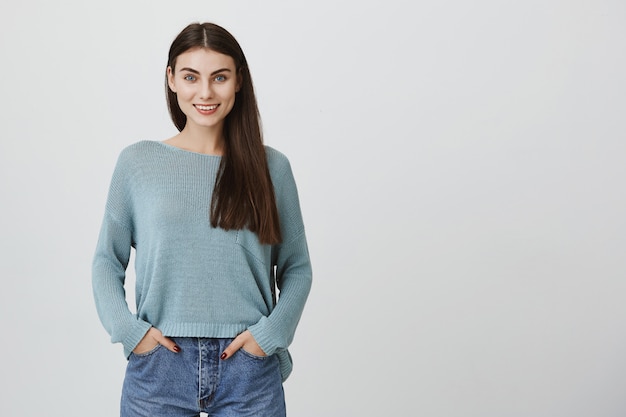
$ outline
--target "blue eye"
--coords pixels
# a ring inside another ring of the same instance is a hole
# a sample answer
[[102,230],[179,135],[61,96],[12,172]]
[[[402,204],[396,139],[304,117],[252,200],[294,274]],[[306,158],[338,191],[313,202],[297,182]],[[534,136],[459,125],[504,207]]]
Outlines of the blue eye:
[[187,81],[195,81],[195,76],[191,75],[187,75],[183,78]]
[[218,75],[213,79],[218,82],[222,82],[226,81],[226,77],[223,75]]

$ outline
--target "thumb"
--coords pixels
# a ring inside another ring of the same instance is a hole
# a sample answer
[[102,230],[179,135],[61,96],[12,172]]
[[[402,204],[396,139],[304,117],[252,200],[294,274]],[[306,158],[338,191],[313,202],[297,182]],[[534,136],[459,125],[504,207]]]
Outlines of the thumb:
[[169,350],[175,353],[180,353],[180,347],[171,339],[167,337],[163,336],[160,330],[153,328],[151,330],[151,336],[160,344],[165,347]]
[[229,358],[242,347],[244,343],[244,339],[240,333],[229,345],[228,345],[222,354],[221,353],[220,359],[225,360]]

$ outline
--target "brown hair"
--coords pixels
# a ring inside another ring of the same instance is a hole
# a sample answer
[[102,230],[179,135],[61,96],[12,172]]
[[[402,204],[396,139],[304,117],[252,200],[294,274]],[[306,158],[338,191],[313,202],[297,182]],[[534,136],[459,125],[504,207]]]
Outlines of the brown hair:
[[[177,57],[188,50],[195,48],[206,48],[233,58],[236,67],[240,88],[236,95],[234,106],[224,120],[224,151],[217,176],[210,209],[210,219],[213,227],[220,227],[227,230],[247,228],[256,233],[261,243],[268,244],[280,243],[282,239],[273,186],[269,172],[262,136],[260,118],[248,65],[241,47],[232,35],[222,27],[211,23],[193,23],[186,27],[175,39],[170,47],[167,66],[174,72]],[[186,123],[186,117],[180,108],[175,94],[169,87],[166,74],[165,82],[168,108],[172,119],[178,130],[182,131]]]

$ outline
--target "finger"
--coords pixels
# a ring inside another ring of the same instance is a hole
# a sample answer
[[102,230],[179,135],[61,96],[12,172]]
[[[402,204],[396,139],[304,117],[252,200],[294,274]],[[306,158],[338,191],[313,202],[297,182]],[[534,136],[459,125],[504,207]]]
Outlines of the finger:
[[152,334],[152,337],[160,344],[165,347],[169,350],[175,353],[179,353],[180,351],[180,347],[171,339],[167,337],[163,336],[161,332],[157,330],[157,331]]
[[232,356],[232,355],[242,347],[244,343],[244,339],[243,334],[240,334],[228,345],[222,354],[221,353],[220,359],[225,360]]

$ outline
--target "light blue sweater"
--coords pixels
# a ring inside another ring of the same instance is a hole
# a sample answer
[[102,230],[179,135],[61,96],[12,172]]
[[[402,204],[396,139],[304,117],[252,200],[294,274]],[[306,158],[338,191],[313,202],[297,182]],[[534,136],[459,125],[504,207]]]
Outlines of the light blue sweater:
[[[291,371],[292,365],[287,348],[291,342],[311,286],[312,273],[295,181],[287,158],[276,150],[266,146],[268,164],[275,191],[284,242],[274,246],[260,244],[256,235],[248,230],[226,230],[211,227],[209,215],[211,198],[221,157],[190,152],[160,142],[142,141],[128,147],[120,154],[111,183],[103,221],[93,263],[93,287],[98,314],[112,341],[122,343],[127,358],[152,325],[171,337],[194,337],[231,338],[248,329],[266,354],[279,356],[284,381]],[[131,313],[125,299],[124,283],[131,247],[135,247],[136,290],[136,314]],[[274,281],[279,290],[278,302],[273,293]]]

